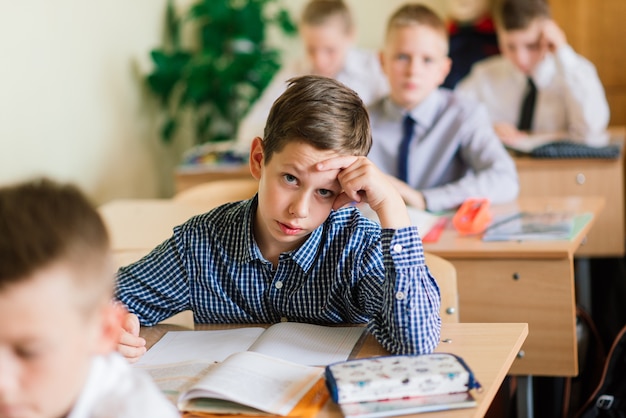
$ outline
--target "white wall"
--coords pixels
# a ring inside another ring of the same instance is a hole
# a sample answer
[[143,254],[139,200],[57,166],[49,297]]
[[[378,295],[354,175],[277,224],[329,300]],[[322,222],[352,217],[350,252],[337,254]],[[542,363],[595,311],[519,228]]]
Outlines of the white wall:
[[[174,147],[161,145],[158,135],[155,102],[148,99],[141,77],[149,68],[148,52],[160,43],[165,0],[28,0],[2,1],[0,17],[0,50],[3,56],[0,71],[0,185],[40,175],[46,175],[59,180],[76,182],[97,204],[114,198],[169,196],[173,190],[172,170],[186,144],[177,143]],[[347,0],[352,9],[358,26],[358,44],[364,47],[379,48],[386,18],[404,1],[396,0]],[[296,19],[307,0],[283,0]],[[296,54],[298,44],[296,40],[280,42],[288,50],[286,56]],[[437,0],[427,0],[427,4],[441,12],[441,5]]]

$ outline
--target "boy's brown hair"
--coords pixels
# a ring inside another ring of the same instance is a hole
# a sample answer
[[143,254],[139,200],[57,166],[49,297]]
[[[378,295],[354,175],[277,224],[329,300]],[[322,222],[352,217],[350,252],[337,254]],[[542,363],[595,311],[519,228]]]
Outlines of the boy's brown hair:
[[496,24],[502,29],[506,31],[521,30],[526,29],[535,20],[539,18],[550,18],[550,10],[546,0],[501,0],[497,5],[495,15]]
[[369,152],[372,142],[372,135],[367,110],[357,93],[334,79],[318,76],[309,75],[290,79],[286,90],[273,104],[266,123],[263,142],[264,156],[264,163],[268,164],[274,152],[280,152],[287,143],[295,141],[306,143],[320,150],[334,150],[341,154],[365,156]]
[[409,3],[411,4],[405,4],[395,11],[388,21],[386,31],[386,35],[387,37],[392,29],[415,25],[422,25],[430,28],[441,35],[442,40],[448,45],[448,37],[446,25],[439,15],[429,8],[421,4]]
[[110,281],[102,280],[102,274],[82,274],[96,271],[100,273],[106,271],[109,255],[109,240],[105,225],[97,212],[87,199],[75,186],[57,183],[47,179],[39,179],[0,188],[0,292],[15,283],[27,280],[38,271],[59,262],[67,263],[79,272],[80,282],[76,286],[86,288],[113,289],[114,277],[112,273]]
[[319,26],[325,24],[331,19],[336,17],[340,19],[347,33],[353,29],[353,22],[350,11],[343,0],[312,0],[307,3],[301,15],[301,23],[313,26]]

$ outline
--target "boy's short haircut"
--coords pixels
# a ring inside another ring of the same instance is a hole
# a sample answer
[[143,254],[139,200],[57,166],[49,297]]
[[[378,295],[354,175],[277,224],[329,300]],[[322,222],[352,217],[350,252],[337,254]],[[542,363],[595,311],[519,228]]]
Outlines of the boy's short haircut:
[[371,148],[372,136],[367,110],[357,93],[334,79],[318,76],[309,75],[290,79],[286,90],[274,103],[270,111],[265,128],[263,143],[265,165],[269,162],[273,154],[282,150],[287,143],[297,141],[308,144],[319,150],[333,150],[341,154],[366,156]]
[[320,26],[326,23],[331,19],[337,17],[340,19],[347,33],[353,29],[353,20],[349,9],[343,0],[310,0],[305,7],[301,16],[301,23],[313,26]]
[[528,28],[533,21],[539,18],[550,18],[550,10],[546,0],[501,0],[497,6],[495,16],[496,24],[502,29],[506,31],[521,30]]
[[442,18],[431,9],[421,4],[410,3],[402,6],[394,12],[387,22],[386,35],[387,37],[392,29],[393,29],[416,25],[422,25],[430,28],[441,35],[442,40],[444,40],[447,48],[448,42],[448,35],[446,26]]
[[[0,292],[15,283],[26,280],[38,271],[59,262],[67,263],[80,273],[96,271],[100,273],[104,272],[109,260],[109,240],[106,228],[98,213],[83,194],[74,186],[67,184],[60,184],[44,178],[0,188]],[[77,287],[101,290],[114,288],[114,277],[112,273],[110,283],[103,279],[103,274],[77,274],[80,280]]]

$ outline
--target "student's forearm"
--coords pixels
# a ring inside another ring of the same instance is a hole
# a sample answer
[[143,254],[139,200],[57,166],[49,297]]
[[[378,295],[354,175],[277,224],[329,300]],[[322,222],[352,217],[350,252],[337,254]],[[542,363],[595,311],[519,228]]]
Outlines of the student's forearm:
[[559,70],[564,81],[565,88],[564,93],[564,100],[569,123],[568,130],[573,139],[598,145],[605,145],[601,143],[594,143],[594,139],[605,130],[608,124],[610,113],[604,89],[593,64],[576,54],[571,47],[567,46],[560,49],[557,53],[557,61]]
[[388,248],[389,255],[386,259],[386,265],[391,262],[391,267],[386,267],[387,274],[383,296],[384,300],[383,307],[380,317],[375,319],[370,328],[377,339],[386,349],[396,354],[421,353],[429,353],[436,347],[439,341],[440,325],[440,293],[435,280],[428,272],[425,263],[421,241],[415,231],[407,230],[397,231],[387,245],[383,242],[383,248]]

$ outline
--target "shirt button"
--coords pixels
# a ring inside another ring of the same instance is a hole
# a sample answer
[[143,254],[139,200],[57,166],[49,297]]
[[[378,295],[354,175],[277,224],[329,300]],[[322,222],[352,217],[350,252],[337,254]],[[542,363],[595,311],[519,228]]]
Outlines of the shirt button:
[[404,300],[405,298],[405,293],[400,291],[398,292],[397,292],[395,296],[397,300]]
[[280,281],[279,281],[275,283],[275,288],[277,289],[281,289],[283,287],[283,283]]
[[394,252],[399,253],[401,253],[403,249],[403,248],[401,244],[395,244],[393,247]]

